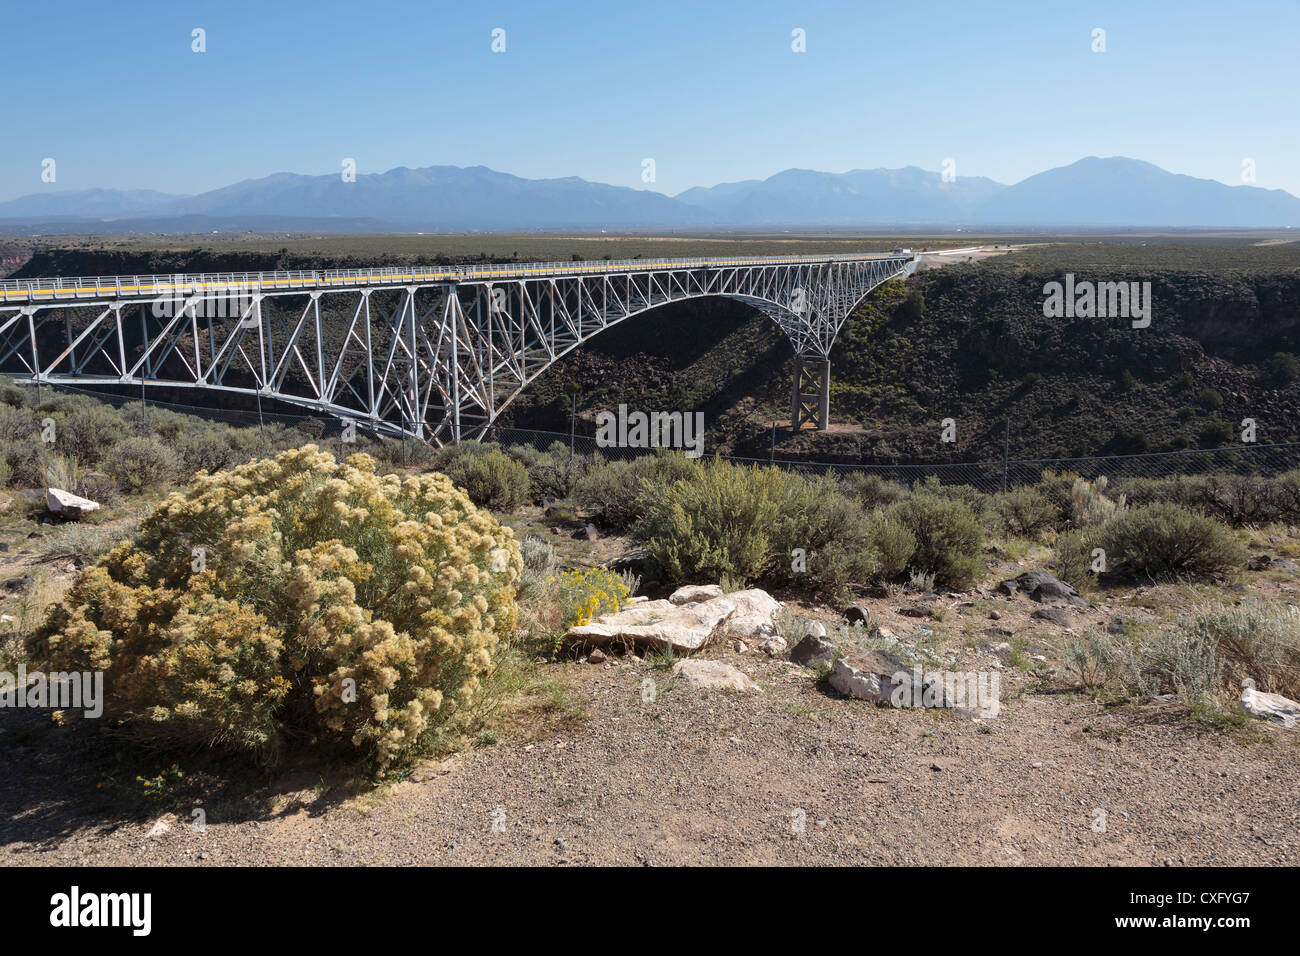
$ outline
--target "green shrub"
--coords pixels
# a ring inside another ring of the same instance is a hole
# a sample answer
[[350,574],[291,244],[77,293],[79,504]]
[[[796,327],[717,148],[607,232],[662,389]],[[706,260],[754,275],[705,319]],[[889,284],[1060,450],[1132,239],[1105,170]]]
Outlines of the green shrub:
[[448,447],[461,450],[457,453],[436,456],[433,465],[435,470],[441,470],[457,485],[465,490],[476,505],[506,512],[512,511],[528,500],[530,488],[528,472],[523,464],[506,454],[494,445],[477,446],[467,443]]
[[554,548],[541,538],[530,536],[521,544],[522,569],[518,592],[518,596],[521,601],[535,601],[541,598],[548,588],[555,571],[556,559]]
[[227,439],[225,430],[207,429],[201,431],[187,432],[179,436],[173,444],[180,472],[187,477],[200,471],[215,472],[231,467],[241,461],[241,457]]
[[1096,577],[1092,567],[1093,560],[1092,553],[1094,546],[1087,540],[1086,535],[1092,533],[1081,530],[1071,530],[1058,535],[1053,547],[1053,558],[1050,566],[1055,576],[1082,591],[1090,587],[1095,583]]
[[110,474],[122,490],[128,494],[139,494],[159,487],[169,482],[174,478],[177,468],[175,456],[168,447],[153,439],[139,436],[125,439],[114,446],[105,464]]
[[905,572],[917,546],[917,536],[898,518],[882,513],[875,513],[872,518],[869,531],[869,538],[872,549],[876,554],[879,567],[879,575],[883,580],[890,581],[897,579]]
[[1060,518],[1057,510],[1047,497],[1032,486],[1022,486],[994,496],[991,501],[991,510],[997,517],[999,526],[1004,533],[1015,536],[1035,537],[1052,528]]
[[784,498],[787,476],[775,469],[733,464],[715,459],[700,466],[691,482],[679,481],[660,487],[644,501],[645,513],[634,532],[645,543],[653,561],[669,582],[720,581],[724,575],[750,583],[771,569],[773,560],[772,535]]
[[14,407],[24,407],[28,401],[26,390],[14,384],[11,379],[0,379],[0,403]]
[[556,440],[544,451],[525,445],[514,445],[506,451],[527,468],[532,496],[536,499],[566,499],[573,496],[578,483],[594,465],[590,457],[576,454],[571,457],[568,446]]
[[1071,518],[1075,527],[1092,527],[1106,522],[1126,507],[1126,500],[1122,494],[1113,499],[1105,494],[1108,488],[1108,479],[1104,474],[1091,481],[1080,477],[1075,479],[1071,491],[1072,503]]
[[38,415],[29,408],[12,406],[8,404],[0,404],[0,441],[19,441],[39,438],[40,427]]
[[885,479],[874,473],[862,472],[849,472],[841,476],[840,481],[845,494],[857,500],[869,512],[889,505],[905,496],[908,490],[901,484]]
[[1206,388],[1196,393],[1194,399],[1205,411],[1214,411],[1222,407],[1224,400],[1222,394],[1213,388]]
[[[407,759],[446,721],[471,701],[498,642],[512,632],[515,618],[514,593],[522,562],[511,534],[440,475],[378,477],[368,456],[358,455],[343,463],[309,446],[197,480],[187,491],[173,494],[142,523],[135,539],[114,549],[79,578],[28,643],[32,658],[51,670],[102,670],[105,674],[105,720],[136,740],[177,748],[216,746],[272,760],[289,745],[317,741],[322,747],[388,767]],[[204,561],[196,564],[194,548],[204,547]]]
[[[808,480],[797,474],[783,473],[782,498],[771,534],[772,562],[761,580],[768,584],[782,584],[835,594],[851,583],[862,583],[879,571],[879,559],[872,545],[871,521],[861,505],[840,492],[840,485],[832,475]],[[795,555],[802,551],[803,562],[797,562]]]
[[1103,632],[1089,631],[1080,637],[1072,638],[1067,642],[1064,653],[1065,669],[1077,679],[1081,689],[1094,695],[1109,690],[1125,691],[1140,684],[1139,665],[1132,646]]
[[932,475],[913,483],[913,492],[928,495],[932,497],[960,502],[966,506],[980,523],[984,524],[989,515],[989,500],[987,495],[970,485],[960,484],[942,484],[937,476]]
[[1264,364],[1264,372],[1267,381],[1278,387],[1282,387],[1300,379],[1300,364],[1295,355],[1283,352],[1278,352]]
[[1181,619],[1176,626],[1161,633],[1147,650],[1147,674],[1152,692],[1175,692],[1192,703],[1221,694],[1237,697],[1245,680],[1253,681],[1258,690],[1300,698],[1300,629],[1290,609],[1272,602],[1254,600],[1235,606],[1216,606],[1202,609]]
[[1033,487],[1049,502],[1056,512],[1053,523],[1056,527],[1073,515],[1073,490],[1075,482],[1079,476],[1072,472],[1057,472],[1044,469],[1039,480]]
[[1206,574],[1242,566],[1246,555],[1228,528],[1215,520],[1174,504],[1161,502],[1120,512],[1098,530],[1099,545],[1106,553],[1109,571],[1153,577],[1169,575]]
[[34,438],[23,438],[0,441],[0,455],[4,460],[10,474],[10,484],[15,487],[24,488],[44,487],[46,470],[50,458],[47,446],[42,442]]
[[116,412],[103,405],[89,405],[70,410],[56,426],[56,448],[64,454],[73,456],[82,464],[93,465],[105,460],[113,447],[128,437],[130,429]]
[[579,504],[597,514],[603,524],[613,530],[624,531],[631,529],[646,511],[643,499],[659,496],[668,486],[679,480],[693,480],[701,466],[697,460],[689,459],[679,452],[662,450],[654,455],[645,455],[630,461],[614,462],[596,461],[575,484],[574,495]]
[[985,569],[980,552],[982,535],[979,521],[970,507],[961,499],[941,497],[927,492],[914,492],[910,497],[886,509],[886,516],[899,522],[916,537],[916,548],[907,565],[910,569],[934,576],[937,582],[956,588],[963,587],[984,574]]

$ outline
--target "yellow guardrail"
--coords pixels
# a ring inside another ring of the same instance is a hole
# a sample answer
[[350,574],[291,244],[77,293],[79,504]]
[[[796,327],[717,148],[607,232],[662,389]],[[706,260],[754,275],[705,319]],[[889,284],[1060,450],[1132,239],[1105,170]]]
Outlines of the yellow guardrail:
[[160,276],[42,278],[0,281],[0,303],[106,297],[137,297],[167,293],[183,293],[279,290],[437,282],[500,280],[550,276],[565,277],[580,275],[680,269],[857,262],[876,259],[913,258],[912,254],[883,254],[836,256],[767,257],[732,259],[688,259],[630,260],[468,267],[430,271],[390,269],[211,274]]

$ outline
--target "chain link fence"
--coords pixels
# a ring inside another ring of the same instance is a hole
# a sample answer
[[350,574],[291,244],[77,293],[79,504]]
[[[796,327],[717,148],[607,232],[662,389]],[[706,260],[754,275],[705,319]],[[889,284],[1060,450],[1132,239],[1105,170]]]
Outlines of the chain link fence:
[[[868,473],[909,486],[933,476],[946,485],[969,485],[987,494],[1039,481],[1045,471],[1074,474],[1091,480],[1103,475],[1113,483],[1135,478],[1159,478],[1208,474],[1236,474],[1270,476],[1300,467],[1300,442],[1294,443],[1250,444],[1214,449],[1198,449],[1169,452],[1070,458],[1011,459],[979,462],[902,464],[834,463],[783,459],[774,455],[764,458],[720,455],[728,461],[774,466],[814,474]],[[598,454],[607,460],[627,460],[656,451],[652,448],[601,445],[593,436],[502,427],[492,427],[483,440],[507,446],[524,444],[544,451],[557,442],[571,448],[574,455]]]
[[[909,486],[932,477],[946,485],[968,485],[988,494],[1039,481],[1044,471],[1074,474],[1091,480],[1104,475],[1114,484],[1137,478],[1159,478],[1213,474],[1235,474],[1267,477],[1300,467],[1300,442],[1265,444],[1248,444],[1212,449],[1196,449],[1167,452],[1069,458],[1009,459],[977,462],[897,464],[821,462],[783,459],[773,454],[765,458],[719,455],[732,462],[774,466],[810,474],[845,474],[854,472],[871,474]],[[159,408],[245,427],[272,424],[298,429],[315,438],[329,437],[343,426],[339,418],[323,414],[311,415],[158,402],[148,396],[140,413],[146,420],[150,409]],[[606,445],[590,435],[492,425],[481,440],[507,446],[526,446],[545,452],[558,444],[575,456],[598,455],[606,460],[629,460],[656,452],[656,448]],[[57,390],[87,395],[122,409],[140,405],[141,397],[60,385]],[[413,454],[418,441],[409,439]]]

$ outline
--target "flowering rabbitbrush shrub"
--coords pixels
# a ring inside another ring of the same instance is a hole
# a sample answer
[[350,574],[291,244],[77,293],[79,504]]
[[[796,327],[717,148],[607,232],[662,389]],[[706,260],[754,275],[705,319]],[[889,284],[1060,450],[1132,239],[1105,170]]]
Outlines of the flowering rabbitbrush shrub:
[[142,523],[135,539],[116,548],[85,572],[31,640],[31,655],[53,670],[104,670],[107,716],[135,738],[162,745],[217,745],[273,758],[290,744],[316,741],[388,767],[409,755],[428,733],[471,700],[497,643],[514,628],[514,591],[523,565],[511,532],[474,506],[444,475],[378,476],[368,455],[356,455],[341,463],[312,445],[201,478],[183,493],[174,493]]

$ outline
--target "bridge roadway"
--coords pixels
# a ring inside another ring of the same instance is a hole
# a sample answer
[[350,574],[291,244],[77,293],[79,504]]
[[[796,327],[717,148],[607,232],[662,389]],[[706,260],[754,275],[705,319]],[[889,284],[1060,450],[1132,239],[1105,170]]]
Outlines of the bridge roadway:
[[797,359],[791,403],[793,426],[825,427],[829,413],[829,353],[841,324],[866,295],[886,280],[906,277],[918,266],[919,254],[901,251],[852,255],[608,260],[492,265],[391,267],[374,269],[19,279],[0,280],[0,370],[22,381],[114,384],[213,389],[271,398],[349,420],[383,433],[413,435],[441,445],[482,434],[525,386],[575,347],[614,324],[673,301],[718,295],[745,302],[772,318],[789,337]]

